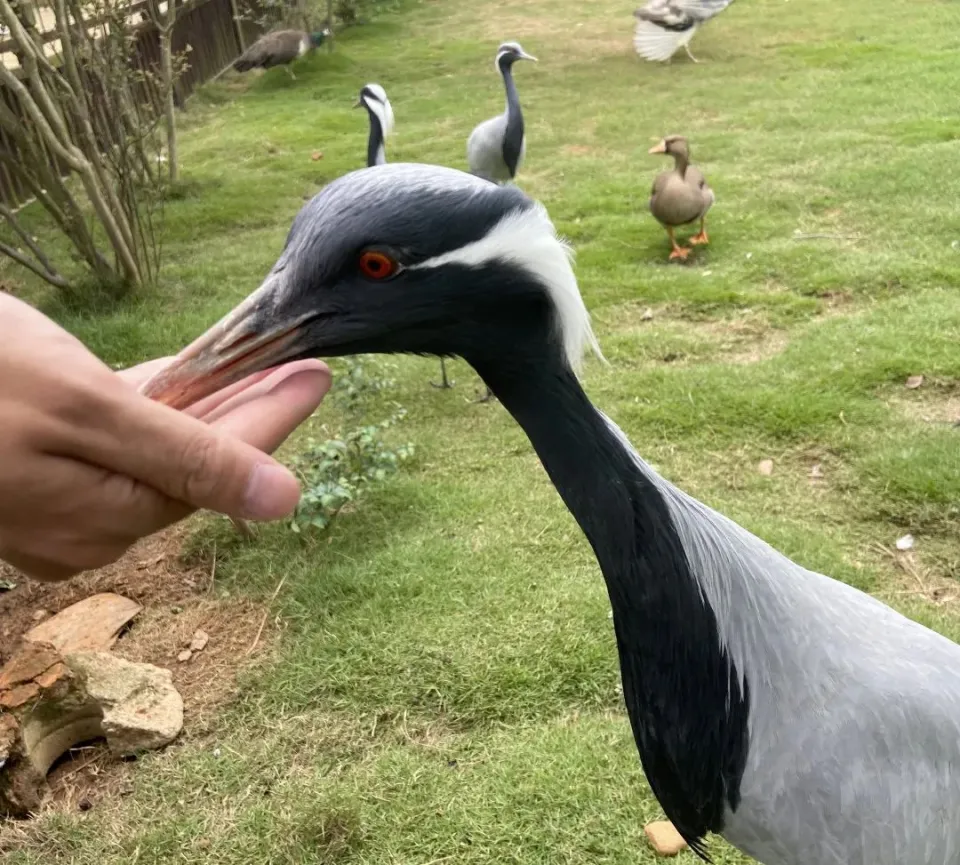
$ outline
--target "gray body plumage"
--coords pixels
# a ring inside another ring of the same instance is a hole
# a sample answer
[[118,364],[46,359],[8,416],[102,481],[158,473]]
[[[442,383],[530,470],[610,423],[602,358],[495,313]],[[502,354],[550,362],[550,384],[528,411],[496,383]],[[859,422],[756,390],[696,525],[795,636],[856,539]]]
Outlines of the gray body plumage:
[[503,155],[503,142],[505,138],[507,126],[507,115],[505,114],[485,120],[475,128],[468,139],[467,148],[467,155],[470,171],[478,176],[499,183],[510,182],[522,164],[526,150],[525,135],[521,136],[518,159],[512,172]]
[[[738,809],[727,813],[723,837],[765,865],[958,865],[960,861],[960,647],[859,590],[798,565],[732,521],[673,486],[636,455],[636,462],[663,493],[704,596],[716,613],[722,641],[751,689],[750,744]],[[623,433],[610,422],[627,448],[632,448]]]

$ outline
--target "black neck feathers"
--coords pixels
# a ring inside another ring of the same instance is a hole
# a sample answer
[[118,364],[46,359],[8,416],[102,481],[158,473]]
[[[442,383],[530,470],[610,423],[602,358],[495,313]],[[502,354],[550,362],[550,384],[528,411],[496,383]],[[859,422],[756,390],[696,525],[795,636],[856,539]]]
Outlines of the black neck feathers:
[[506,124],[502,148],[503,152],[503,157],[511,176],[514,177],[518,168],[524,135],[524,121],[520,105],[519,98],[512,72],[512,64],[504,58],[500,62],[500,68],[503,76],[506,96]]
[[384,143],[383,129],[379,118],[375,112],[367,108],[370,126],[369,130],[367,156],[367,167],[373,167],[386,159],[383,153]]
[[[729,656],[722,650],[716,616],[702,595],[671,513],[653,477],[641,466],[589,400],[559,354],[559,346],[525,346],[537,358],[528,364],[514,354],[507,367],[495,359],[474,366],[528,435],[549,476],[593,547],[608,588],[620,661],[624,699],[645,774],[663,809],[693,850],[706,859],[705,834],[722,830],[725,806],[736,810],[747,755],[749,696]],[[544,357],[556,356],[554,364],[544,367]]]

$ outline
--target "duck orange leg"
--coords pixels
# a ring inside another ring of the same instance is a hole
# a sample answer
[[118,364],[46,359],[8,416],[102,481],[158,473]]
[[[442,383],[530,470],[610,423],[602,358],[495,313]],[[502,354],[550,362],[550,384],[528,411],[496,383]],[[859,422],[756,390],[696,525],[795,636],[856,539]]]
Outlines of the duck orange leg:
[[667,227],[667,232],[672,246],[672,250],[669,257],[669,260],[673,260],[677,259],[681,260],[685,260],[692,250],[688,247],[682,247],[677,244],[674,234],[674,229],[671,227]]
[[709,243],[709,239],[705,227],[705,217],[701,219],[700,226],[700,232],[696,235],[690,237],[688,242],[692,245],[705,245]]

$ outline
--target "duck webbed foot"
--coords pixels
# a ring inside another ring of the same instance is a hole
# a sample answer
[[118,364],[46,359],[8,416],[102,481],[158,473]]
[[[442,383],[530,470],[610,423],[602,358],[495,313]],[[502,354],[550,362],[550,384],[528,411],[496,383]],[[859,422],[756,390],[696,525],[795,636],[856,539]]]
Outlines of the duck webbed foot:
[[689,238],[688,242],[693,246],[696,245],[707,245],[709,242],[709,238],[705,226],[705,222],[702,218],[699,233]]
[[675,237],[673,227],[668,227],[667,231],[671,244],[672,250],[669,256],[669,260],[685,260],[692,250],[688,247],[682,247],[677,244]]

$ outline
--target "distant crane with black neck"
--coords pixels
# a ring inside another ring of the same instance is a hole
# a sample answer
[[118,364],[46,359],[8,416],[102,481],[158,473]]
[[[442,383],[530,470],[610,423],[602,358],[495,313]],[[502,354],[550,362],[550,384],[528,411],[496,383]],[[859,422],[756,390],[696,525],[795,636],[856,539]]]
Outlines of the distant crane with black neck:
[[[537,62],[537,58],[527,53],[518,42],[504,42],[498,47],[494,65],[502,77],[505,89],[506,103],[504,112],[477,125],[467,140],[467,155],[469,168],[471,173],[499,184],[512,182],[520,168],[526,153],[525,123],[513,74],[513,65],[522,60]],[[478,402],[488,402],[494,395],[488,386]],[[445,368],[441,357],[443,379],[442,386],[448,386]]]
[[369,132],[366,164],[369,167],[386,163],[385,142],[393,130],[394,124],[394,114],[391,104],[383,87],[377,83],[369,83],[362,88],[358,100],[353,107],[364,107],[368,113],[369,121]]

